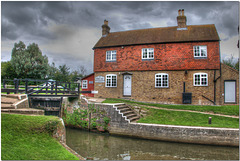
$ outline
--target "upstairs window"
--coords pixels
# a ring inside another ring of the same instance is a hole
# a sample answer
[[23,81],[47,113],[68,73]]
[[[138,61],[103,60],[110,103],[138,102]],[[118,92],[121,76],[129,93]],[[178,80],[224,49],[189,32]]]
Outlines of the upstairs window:
[[157,73],[159,74],[155,74],[155,87],[158,88],[168,88],[169,86],[168,84],[169,80],[168,82],[169,77],[168,79],[168,74],[164,73]]
[[208,86],[208,77],[207,73],[195,73],[194,76],[193,81],[194,79],[194,86]]
[[142,59],[154,59],[154,49],[152,48],[143,48],[142,51]]
[[88,88],[87,85],[88,81],[87,80],[83,80],[82,83],[82,89],[87,89]]
[[106,61],[116,61],[116,50],[112,50],[114,51],[107,51],[106,54]]
[[194,46],[194,50],[193,48],[194,52],[194,58],[207,58],[207,46]]
[[117,87],[117,75],[113,74],[110,74],[106,75],[106,87]]

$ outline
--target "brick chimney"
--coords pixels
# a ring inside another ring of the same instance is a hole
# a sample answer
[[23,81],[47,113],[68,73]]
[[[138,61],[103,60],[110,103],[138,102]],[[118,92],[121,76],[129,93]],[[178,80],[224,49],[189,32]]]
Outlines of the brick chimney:
[[185,15],[184,14],[184,9],[179,9],[178,12],[177,20],[178,26],[178,28],[185,28],[186,30],[187,25],[186,24],[187,20]]
[[108,25],[108,21],[106,20],[104,20],[104,24],[102,26],[102,35],[103,37],[107,36],[110,32],[110,27]]

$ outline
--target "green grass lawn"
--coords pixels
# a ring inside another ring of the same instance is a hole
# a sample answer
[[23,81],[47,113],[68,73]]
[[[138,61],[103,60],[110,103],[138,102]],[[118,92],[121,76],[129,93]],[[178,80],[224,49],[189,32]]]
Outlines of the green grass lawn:
[[[137,121],[139,123],[146,123],[159,124],[174,125],[193,126],[212,127],[218,127],[235,128],[239,128],[239,119],[235,118],[230,118],[218,116],[210,115],[195,113],[187,112],[175,111],[171,111],[155,109],[149,109],[147,116],[144,117]],[[212,124],[208,124],[208,118],[212,116]]]
[[51,133],[47,125],[48,121],[53,121],[57,122],[60,120],[56,117],[52,116],[31,116],[21,115],[1,114],[1,159],[4,160],[79,160],[76,156],[69,152],[63,147],[61,145],[58,141],[51,136]]
[[147,103],[139,102],[127,100],[111,98],[107,98],[106,100],[101,103],[123,103],[135,105],[144,105],[158,107],[166,108],[171,109],[175,109],[190,110],[195,111],[208,112],[212,112],[218,114],[232,115],[239,116],[239,107],[238,105],[234,105],[218,106],[211,106],[203,105],[205,106],[197,105],[169,105],[165,104]]

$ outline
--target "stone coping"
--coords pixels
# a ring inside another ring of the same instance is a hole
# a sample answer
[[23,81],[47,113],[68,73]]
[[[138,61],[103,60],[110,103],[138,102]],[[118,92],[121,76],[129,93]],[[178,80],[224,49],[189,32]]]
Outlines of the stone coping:
[[170,127],[177,128],[187,128],[192,129],[190,128],[195,129],[208,129],[212,130],[210,129],[215,130],[230,130],[239,131],[239,129],[235,128],[224,128],[212,127],[208,127],[192,126],[186,126],[176,125],[172,125],[156,124],[140,123],[131,123],[129,124],[138,125],[153,126],[164,127],[168,127],[172,128]]

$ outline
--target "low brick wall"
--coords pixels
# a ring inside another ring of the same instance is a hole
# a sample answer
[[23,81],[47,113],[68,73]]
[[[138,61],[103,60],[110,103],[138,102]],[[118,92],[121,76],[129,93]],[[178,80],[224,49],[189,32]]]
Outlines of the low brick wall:
[[136,123],[129,123],[131,124],[126,123],[110,122],[110,126],[109,133],[111,134],[128,136],[149,139],[166,141],[177,142],[187,143],[204,144],[216,145],[233,146],[239,146],[239,129],[225,128],[215,128],[201,127],[183,126],[161,125],[154,124]]

